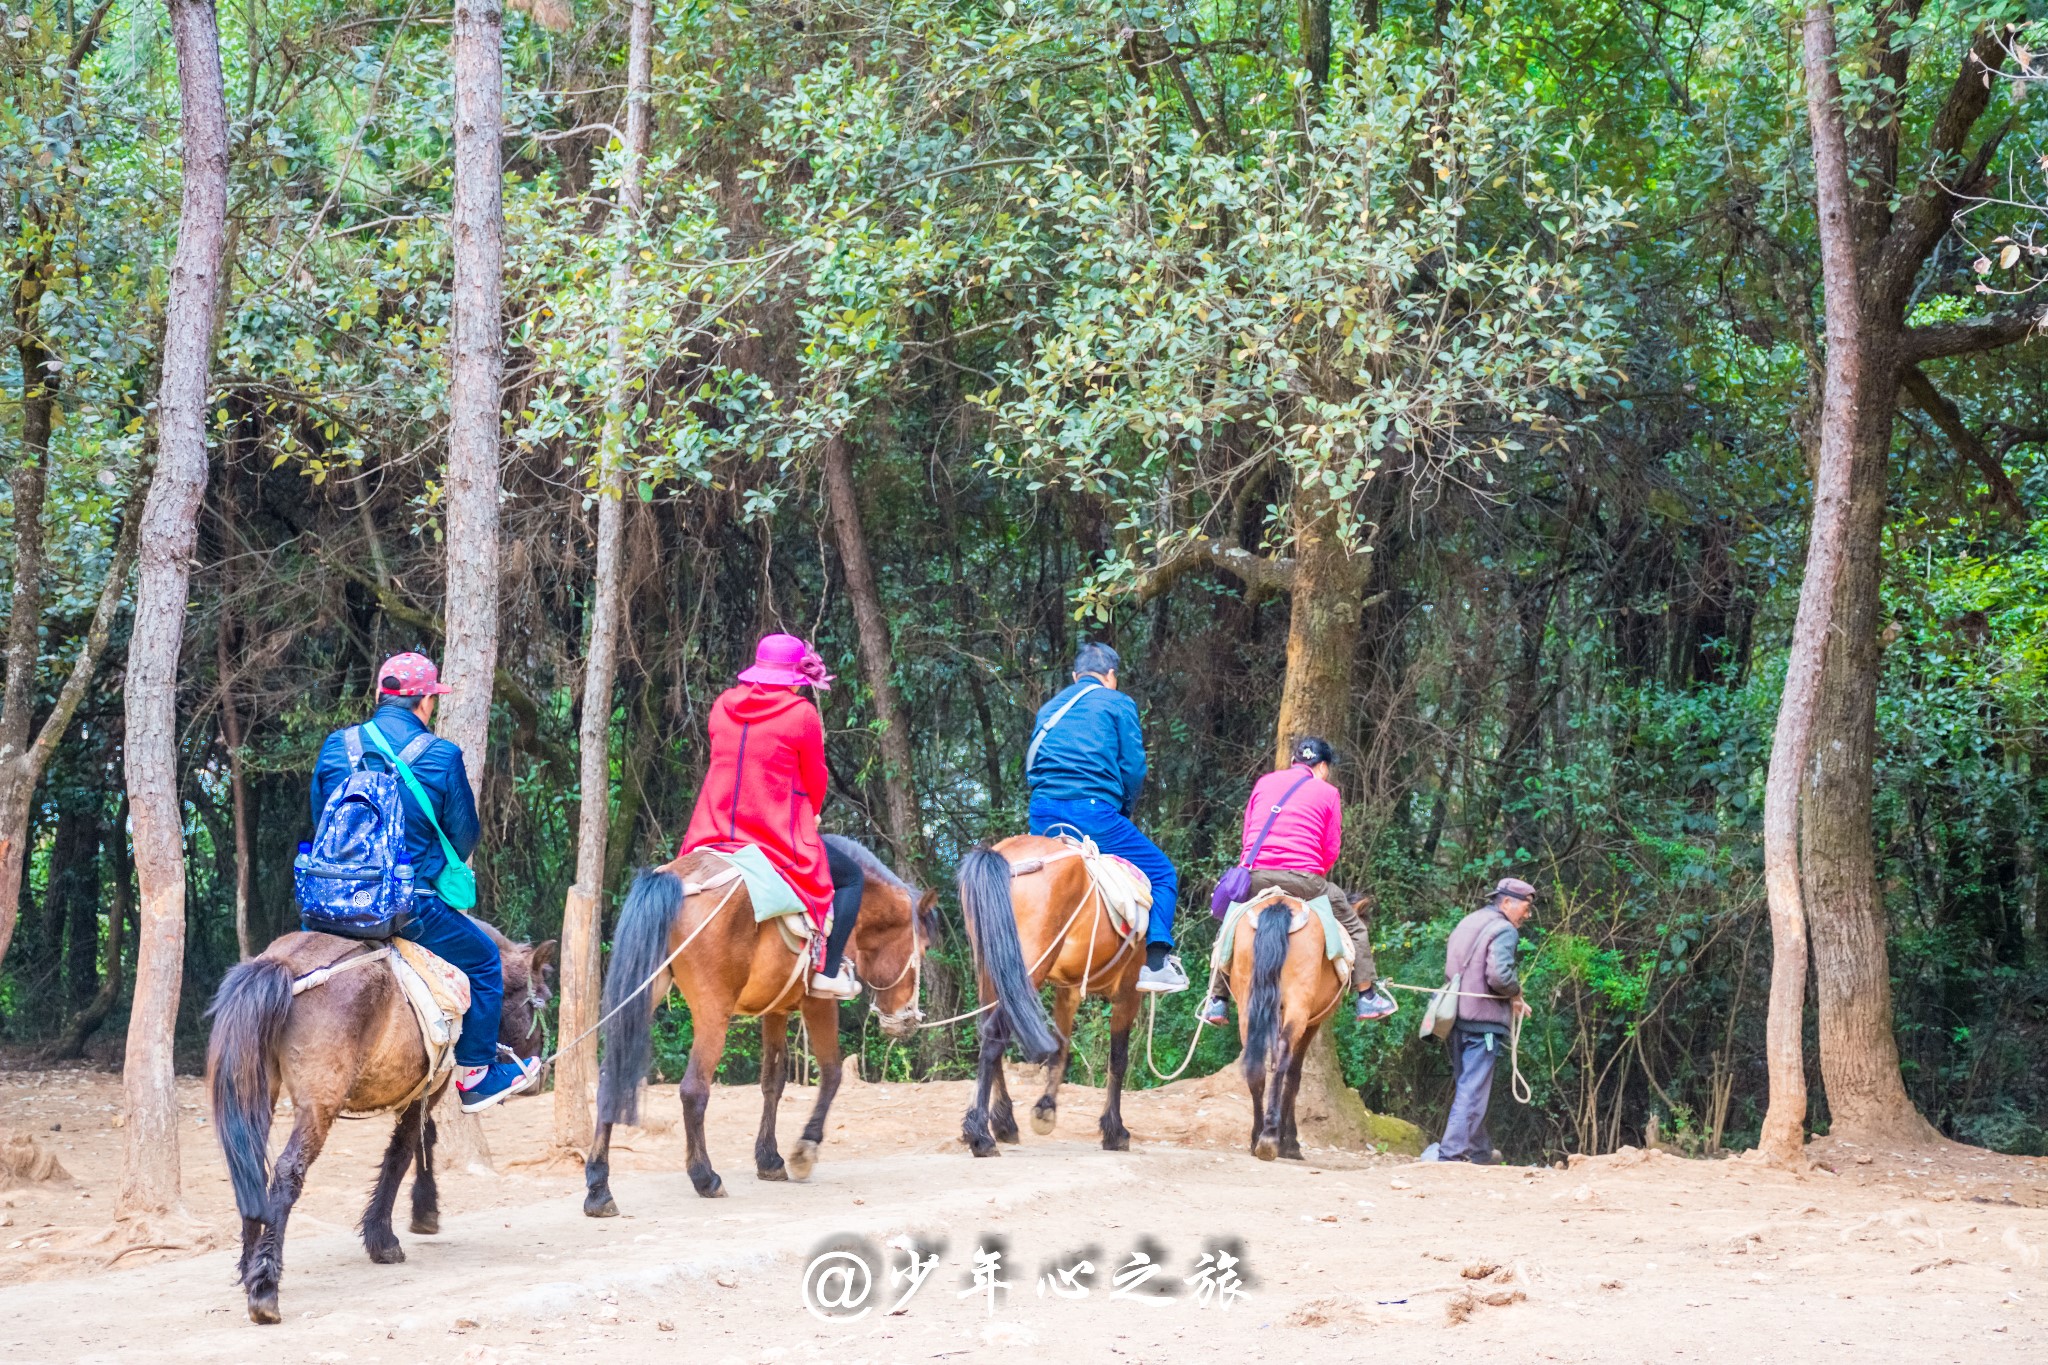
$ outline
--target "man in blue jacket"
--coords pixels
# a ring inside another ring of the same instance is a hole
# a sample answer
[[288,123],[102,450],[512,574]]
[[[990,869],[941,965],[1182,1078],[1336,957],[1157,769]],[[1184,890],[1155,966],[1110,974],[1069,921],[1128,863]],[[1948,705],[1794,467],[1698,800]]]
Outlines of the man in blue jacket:
[[[471,1000],[455,1050],[457,1090],[464,1112],[477,1112],[530,1087],[539,1075],[539,1062],[497,1062],[502,996],[502,965],[497,945],[476,921],[442,902],[432,884],[448,863],[433,824],[404,782],[400,782],[407,850],[415,874],[412,919],[400,933],[463,971],[469,977]],[[418,653],[404,653],[388,659],[379,671],[379,707],[367,724],[376,726],[394,753],[401,754],[428,730],[438,696],[452,690],[438,681],[436,665]],[[433,804],[433,816],[455,851],[467,861],[480,835],[478,815],[460,747],[436,736],[407,764]],[[311,787],[312,814],[317,827],[332,792],[349,778],[352,766],[344,729],[328,736],[320,750]],[[389,764],[373,743],[364,743],[365,761],[382,766]]]
[[1172,928],[1178,889],[1177,872],[1165,855],[1129,818],[1148,768],[1136,704],[1117,687],[1118,654],[1106,644],[1088,643],[1077,651],[1072,684],[1039,708],[1026,760],[1026,780],[1030,787],[1030,832],[1036,835],[1071,833],[1088,836],[1101,851],[1123,857],[1140,869],[1150,881],[1152,896],[1145,963],[1136,988],[1147,993],[1169,993],[1185,990],[1190,982],[1174,951]]

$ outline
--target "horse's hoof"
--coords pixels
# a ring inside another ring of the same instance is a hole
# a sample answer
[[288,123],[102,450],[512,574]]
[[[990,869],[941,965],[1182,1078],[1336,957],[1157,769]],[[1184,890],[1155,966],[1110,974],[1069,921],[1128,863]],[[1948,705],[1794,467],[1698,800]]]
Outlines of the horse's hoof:
[[968,1145],[973,1156],[979,1158],[1000,1156],[1000,1150],[994,1141],[989,1139],[970,1140]]
[[1104,1134],[1102,1145],[1104,1151],[1123,1152],[1128,1151],[1130,1147],[1130,1135],[1126,1132]]
[[721,1177],[713,1174],[703,1180],[696,1180],[693,1176],[693,1184],[701,1198],[722,1198],[727,1196]]
[[1048,1107],[1034,1109],[1030,1119],[1032,1130],[1039,1136],[1051,1135],[1055,1131],[1057,1115],[1056,1109]]
[[404,1263],[406,1257],[402,1247],[394,1241],[390,1246],[368,1248],[369,1259],[375,1264],[386,1265]]
[[251,1294],[248,1299],[248,1313],[252,1322],[259,1325],[272,1325],[282,1322],[275,1291],[263,1295]]
[[790,1174],[785,1163],[778,1162],[775,1166],[757,1168],[757,1178],[762,1181],[773,1182],[787,1182],[790,1178]]
[[619,1216],[619,1211],[615,1201],[608,1191],[593,1191],[586,1196],[583,1207],[583,1212],[587,1217],[598,1218],[609,1218]]
[[791,1178],[798,1181],[808,1180],[815,1167],[820,1146],[818,1142],[803,1138],[794,1147],[786,1159],[786,1164]]
[[1252,1148],[1253,1156],[1262,1161],[1274,1161],[1279,1154],[1279,1144],[1274,1138],[1262,1136],[1254,1141]]
[[438,1213],[414,1214],[409,1225],[412,1233],[419,1235],[437,1235],[440,1231]]
[[1304,1161],[1305,1157],[1302,1150],[1298,1144],[1292,1145],[1283,1144],[1279,1152],[1279,1158],[1296,1161]]

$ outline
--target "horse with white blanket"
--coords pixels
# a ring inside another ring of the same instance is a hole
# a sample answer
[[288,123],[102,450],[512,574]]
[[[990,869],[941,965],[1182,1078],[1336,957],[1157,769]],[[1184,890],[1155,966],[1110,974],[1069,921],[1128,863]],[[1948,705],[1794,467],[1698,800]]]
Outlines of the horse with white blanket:
[[[983,1010],[977,1093],[963,1124],[963,1138],[977,1158],[998,1155],[997,1142],[1017,1142],[1019,1134],[1000,1062],[1013,1038],[1028,1061],[1047,1063],[1045,1089],[1033,1108],[1032,1126],[1039,1135],[1052,1133],[1078,1005],[1089,994],[1109,999],[1111,1036],[1106,1103],[1099,1122],[1104,1150],[1128,1150],[1130,1138],[1120,1113],[1122,1082],[1127,1068],[1151,890],[1142,872],[1125,860],[1100,853],[1089,840],[1025,835],[971,851],[959,867],[958,882],[966,924],[974,951]],[[1037,992],[1048,983],[1054,988],[1054,1015],[1048,1020]]]

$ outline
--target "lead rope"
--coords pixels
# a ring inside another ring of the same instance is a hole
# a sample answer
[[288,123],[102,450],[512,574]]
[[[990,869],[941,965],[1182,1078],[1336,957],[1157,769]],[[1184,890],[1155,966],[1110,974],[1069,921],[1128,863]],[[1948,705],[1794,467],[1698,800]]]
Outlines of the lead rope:
[[[1532,1103],[1533,1091],[1519,1069],[1519,1039],[1523,1018],[1520,1013],[1511,1010],[1510,1033],[1511,1093],[1516,1102],[1526,1105]],[[1433,996],[1441,989],[1382,980],[1377,985]],[[1461,998],[1490,999],[1497,1000],[1501,997],[1486,994],[1459,991],[1449,993]]]
[[725,895],[701,924],[695,929],[628,995],[594,1024],[544,1058],[539,1065],[544,1069],[561,1055],[595,1033],[651,986],[669,967],[673,962],[716,918],[744,883],[743,879],[735,878]]
[[[1078,903],[1073,913],[1049,943],[1046,950],[1028,970],[1033,975],[1049,959],[1053,951],[1064,942],[1066,934],[1092,897],[1084,897],[1083,901]],[[917,1027],[921,1030],[936,1028],[974,1018],[995,1008],[1001,1001],[991,1001],[976,1009],[934,1022],[922,1023]]]

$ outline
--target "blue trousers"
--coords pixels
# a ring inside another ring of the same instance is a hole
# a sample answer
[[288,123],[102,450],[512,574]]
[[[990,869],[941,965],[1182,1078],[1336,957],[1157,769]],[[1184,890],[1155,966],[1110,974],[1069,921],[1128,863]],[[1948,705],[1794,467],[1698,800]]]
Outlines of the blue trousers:
[[1060,800],[1033,795],[1029,807],[1030,832],[1035,835],[1073,831],[1090,837],[1101,851],[1121,857],[1138,867],[1149,878],[1153,898],[1147,933],[1148,944],[1174,948],[1173,925],[1178,889],[1177,872],[1164,853],[1113,805],[1103,799]]
[[1492,1163],[1492,1142],[1485,1126],[1497,1057],[1506,1049],[1508,1036],[1454,1026],[1447,1047],[1454,1083],[1454,1097],[1439,1148],[1440,1158],[1445,1161],[1461,1160],[1481,1164]]
[[415,892],[412,919],[401,935],[449,962],[469,977],[471,1000],[455,1050],[455,1062],[461,1066],[488,1066],[496,1060],[503,992],[502,963],[498,947],[488,934],[466,915],[447,907],[436,895]]

